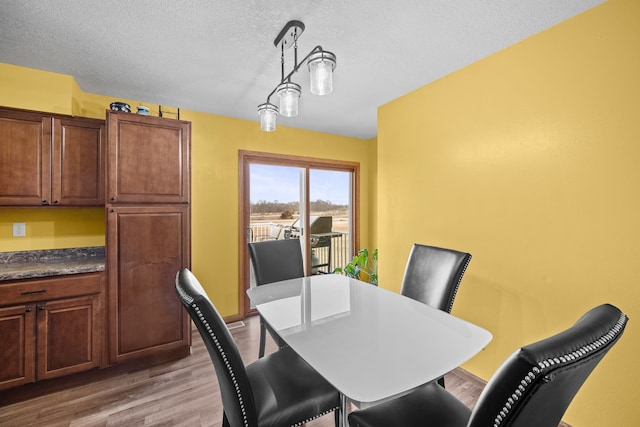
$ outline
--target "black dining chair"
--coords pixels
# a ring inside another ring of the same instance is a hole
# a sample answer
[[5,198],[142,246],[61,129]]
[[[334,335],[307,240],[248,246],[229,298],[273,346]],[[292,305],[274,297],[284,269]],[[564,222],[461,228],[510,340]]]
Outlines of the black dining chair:
[[[270,240],[248,243],[248,247],[257,286],[289,279],[304,277],[304,268],[302,252],[299,239],[284,239],[280,240]],[[278,335],[269,327],[260,315],[260,331],[259,358],[263,357],[265,352],[266,338],[267,329],[280,349],[284,344]]]
[[412,248],[407,263],[401,287],[401,294],[426,304],[434,308],[450,313],[461,281],[471,259],[471,254],[449,249],[415,243]]
[[501,366],[486,385],[473,411],[443,388],[433,383],[410,394],[365,410],[353,412],[348,416],[351,427],[421,426],[462,427],[557,427],[570,403],[584,382],[596,366],[622,335],[628,319],[617,307],[606,304],[594,308],[581,317],[572,327],[558,334],[516,350]]
[[[420,244],[415,243],[412,247],[405,270],[400,293],[437,309],[450,313],[463,276],[472,257],[471,254],[450,249]],[[438,379],[438,383],[444,387],[445,383],[444,377]]]
[[332,386],[309,365],[288,347],[268,355],[245,367],[238,349],[223,319],[194,275],[187,268],[177,272],[175,287],[180,300],[200,333],[213,363],[217,376],[223,404],[223,427],[283,427],[298,426],[331,412],[335,412],[335,423],[337,427],[339,418],[340,399],[338,391]]

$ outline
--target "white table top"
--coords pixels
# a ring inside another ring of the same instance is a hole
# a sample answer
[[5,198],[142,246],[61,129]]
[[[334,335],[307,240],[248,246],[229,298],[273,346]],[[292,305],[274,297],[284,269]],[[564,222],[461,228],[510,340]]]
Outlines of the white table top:
[[482,350],[492,340],[492,335],[482,328],[404,296],[342,275],[328,274],[278,282],[249,289],[247,293],[261,315],[286,343],[351,401],[359,405],[365,405],[400,395],[429,382],[456,368]]

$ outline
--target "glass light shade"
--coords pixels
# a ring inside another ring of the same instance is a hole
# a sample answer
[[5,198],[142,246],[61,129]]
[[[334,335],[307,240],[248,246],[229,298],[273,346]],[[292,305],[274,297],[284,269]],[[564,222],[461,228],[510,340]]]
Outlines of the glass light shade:
[[289,117],[293,117],[298,115],[298,101],[301,94],[301,88],[298,84],[290,82],[282,83],[275,89],[280,99],[280,104],[279,113],[284,116]]
[[274,105],[270,103],[265,103],[259,105],[257,109],[260,117],[260,126],[262,131],[275,131],[276,127],[278,108]]
[[310,56],[307,62],[310,73],[310,90],[312,94],[319,95],[325,95],[331,93],[333,89],[333,78],[332,80],[333,71],[336,66],[336,58],[333,53],[326,51],[320,51]]

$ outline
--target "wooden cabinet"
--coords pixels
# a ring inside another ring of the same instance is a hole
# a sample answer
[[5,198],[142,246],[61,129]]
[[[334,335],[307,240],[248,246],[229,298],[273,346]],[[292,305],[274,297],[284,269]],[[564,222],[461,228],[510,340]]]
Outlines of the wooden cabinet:
[[100,120],[51,115],[35,112],[0,108],[0,205],[27,206],[34,205],[73,206],[104,205],[105,133],[104,121]]
[[107,111],[107,119],[109,136],[108,163],[108,202],[115,203],[190,203],[190,122],[119,112]]
[[175,292],[175,275],[182,268],[190,265],[190,228],[189,207],[185,205],[165,205],[167,206],[111,207],[107,215],[107,250],[109,286],[110,352],[110,362],[115,363],[134,358],[181,349],[187,351],[191,341],[189,317],[184,310]]
[[107,176],[107,263],[109,306],[109,363],[117,363],[136,358],[157,355],[188,355],[191,342],[190,320],[175,293],[175,275],[181,268],[190,267],[190,134],[191,124],[185,121],[108,111],[107,116],[108,145]]
[[0,302],[5,307],[0,307],[0,335],[4,338],[0,349],[0,390],[30,382],[57,377],[87,370],[102,365],[102,355],[104,347],[103,273],[90,273],[43,279],[25,280],[0,284]]
[[51,184],[51,148],[52,122],[50,116],[45,116],[39,113],[0,109],[0,205],[41,205],[44,200],[50,200]]
[[103,333],[101,299],[96,295],[59,300],[41,303],[36,306],[36,321],[37,329],[36,333],[37,351],[36,380],[53,378],[87,370],[101,365],[101,357]]
[[19,305],[8,307],[0,307],[0,336],[2,336],[2,343],[0,347],[0,382],[0,390],[35,381],[35,362],[34,353],[35,343],[34,328],[35,314],[32,303],[28,305]]
[[75,118],[54,118],[53,123],[52,178],[52,192],[51,196],[52,204],[69,206],[104,205],[105,159],[105,128],[103,120],[90,119],[74,117]]

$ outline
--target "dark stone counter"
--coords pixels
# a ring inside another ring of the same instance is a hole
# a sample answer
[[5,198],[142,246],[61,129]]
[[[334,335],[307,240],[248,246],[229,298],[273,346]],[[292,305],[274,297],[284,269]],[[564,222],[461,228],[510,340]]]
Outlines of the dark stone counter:
[[63,275],[104,271],[105,267],[105,247],[93,247],[62,249],[12,252],[0,252],[0,281],[5,281]]

